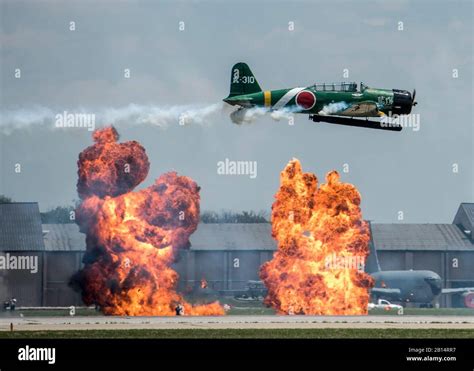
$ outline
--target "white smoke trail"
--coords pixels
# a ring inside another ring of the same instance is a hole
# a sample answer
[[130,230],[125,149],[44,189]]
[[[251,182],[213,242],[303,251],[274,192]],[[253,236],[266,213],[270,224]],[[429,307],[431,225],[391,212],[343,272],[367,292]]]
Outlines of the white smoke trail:
[[0,112],[0,129],[4,134],[9,134],[16,129],[25,129],[33,125],[47,125],[55,115],[57,113],[48,108],[40,106],[35,106],[30,109],[7,110]]
[[[98,127],[111,124],[118,125],[152,125],[165,128],[172,124],[181,125],[202,125],[210,123],[213,116],[222,112],[224,106],[220,103],[206,105],[191,105],[169,106],[143,105],[132,104],[122,107],[115,108],[111,107],[100,109],[89,109],[85,108],[62,110],[54,110],[50,108],[41,106],[35,106],[29,109],[5,110],[0,111],[0,133],[9,134],[14,131],[37,126],[44,126],[49,128],[68,127],[87,127],[94,130],[96,123]],[[83,121],[85,115],[93,116],[94,127],[86,126]]]
[[[215,120],[217,115],[226,113],[226,105],[219,103],[206,105],[183,105],[167,106],[131,104],[121,107],[108,107],[100,109],[88,109],[84,107],[75,109],[57,110],[41,106],[35,106],[29,109],[7,110],[0,111],[0,133],[9,134],[14,131],[40,126],[52,129],[68,127],[84,127],[91,131],[98,127],[112,124],[117,126],[144,125],[151,125],[166,129],[169,125],[203,125],[210,124]],[[235,110],[230,115],[232,121],[237,124],[246,124],[251,123],[268,113],[273,120],[290,119],[294,113],[299,111],[299,107],[286,107],[280,110],[273,110],[262,107],[254,107],[252,108]]]
[[133,123],[138,124],[159,126],[165,128],[172,124],[187,125],[195,124],[202,125],[208,123],[208,119],[222,110],[222,104],[218,103],[204,106],[195,105],[181,106],[169,106],[165,107],[159,106],[148,106],[132,104],[119,108],[108,108],[98,114],[99,118],[107,123],[122,124],[129,124]]
[[337,113],[344,110],[348,108],[350,106],[345,102],[338,102],[336,103],[331,103],[327,105],[324,105],[322,109],[317,113],[320,115],[329,115]]
[[270,116],[273,120],[278,121],[282,119],[289,120],[291,116],[292,118],[294,113],[301,111],[300,107],[295,106],[293,107],[286,107],[282,109],[278,110],[275,110],[271,111]]
[[237,109],[230,114],[230,117],[233,123],[239,125],[244,124],[248,124],[253,123],[256,119],[261,117],[265,115],[269,110],[263,107],[255,107],[251,108]]
[[275,121],[279,121],[282,119],[289,119],[294,115],[292,114],[301,110],[297,107],[286,107],[282,109],[278,110],[271,110],[270,108],[260,107],[253,107],[251,108],[246,108],[240,109],[233,111],[230,115],[232,122],[238,125],[245,124],[249,124],[255,122],[259,118],[263,116],[267,113],[270,113],[270,117]]

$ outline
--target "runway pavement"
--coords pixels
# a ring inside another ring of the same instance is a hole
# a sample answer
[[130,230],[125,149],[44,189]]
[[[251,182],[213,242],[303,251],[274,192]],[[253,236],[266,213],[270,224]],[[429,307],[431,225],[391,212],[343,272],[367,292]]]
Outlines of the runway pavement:
[[263,329],[312,328],[431,328],[474,329],[474,317],[468,316],[420,316],[406,315],[330,316],[275,316],[271,315],[259,316],[251,315],[245,316],[230,315],[219,317],[193,317],[189,316],[175,317],[118,317],[114,316],[28,317],[0,317],[0,331],[9,331],[12,323],[14,330],[63,330],[118,329],[233,329],[259,328]]

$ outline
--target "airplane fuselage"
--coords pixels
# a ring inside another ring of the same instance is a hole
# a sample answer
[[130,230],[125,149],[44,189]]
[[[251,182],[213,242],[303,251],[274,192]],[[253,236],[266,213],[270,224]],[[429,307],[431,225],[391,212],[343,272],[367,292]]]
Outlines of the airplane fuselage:
[[441,294],[442,288],[442,281],[439,275],[435,272],[424,270],[418,270],[414,271],[379,271],[371,274],[375,281],[375,288],[394,289],[399,289],[399,293],[372,294],[377,298],[383,298],[389,300],[407,303],[431,303]]
[[[248,94],[233,96],[223,100],[229,104],[246,108],[255,107],[265,107],[272,110],[288,109],[295,113],[335,115],[358,117],[379,117],[381,111],[385,114],[407,114],[411,112],[412,104],[412,97],[410,91],[366,88],[360,91],[353,89],[349,91],[339,90],[330,90],[335,84],[317,85],[287,89],[269,90]],[[345,86],[339,87],[345,90]]]

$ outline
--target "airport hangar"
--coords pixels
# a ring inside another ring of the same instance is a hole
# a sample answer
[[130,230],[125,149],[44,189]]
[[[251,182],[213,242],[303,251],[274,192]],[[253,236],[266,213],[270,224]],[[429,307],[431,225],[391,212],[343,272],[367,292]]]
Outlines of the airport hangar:
[[[12,269],[0,269],[0,302],[15,297],[19,306],[59,306],[82,305],[80,295],[68,286],[69,279],[82,265],[82,259],[85,249],[85,235],[79,232],[77,224],[42,224],[38,203],[0,203],[0,255],[14,257],[27,256],[36,257],[38,264],[37,271]],[[372,240],[378,253],[379,262],[383,270],[433,270],[443,278],[443,288],[474,287],[474,239],[472,233],[474,226],[474,203],[461,203],[452,224],[383,224],[371,223]],[[271,225],[267,223],[243,224],[201,224],[192,236],[190,249],[182,251],[174,267],[180,275],[179,290],[184,292],[200,285],[202,278],[206,280],[210,288],[224,295],[232,296],[243,291],[249,280],[258,280],[259,266],[272,258],[276,245],[271,236]],[[446,295],[440,301],[441,307],[464,306],[462,297],[457,295]]]

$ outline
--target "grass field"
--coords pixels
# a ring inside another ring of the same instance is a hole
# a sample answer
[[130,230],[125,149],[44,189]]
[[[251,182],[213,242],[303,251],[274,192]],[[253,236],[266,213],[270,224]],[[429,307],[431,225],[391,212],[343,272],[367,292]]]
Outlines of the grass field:
[[28,331],[0,332],[0,338],[34,339],[49,338],[67,338],[71,339],[80,338],[140,338],[163,339],[191,339],[195,338],[224,339],[261,339],[302,338],[306,339],[313,338],[425,338],[474,338],[474,330],[448,329],[172,329],[164,330],[80,330],[58,331]]

